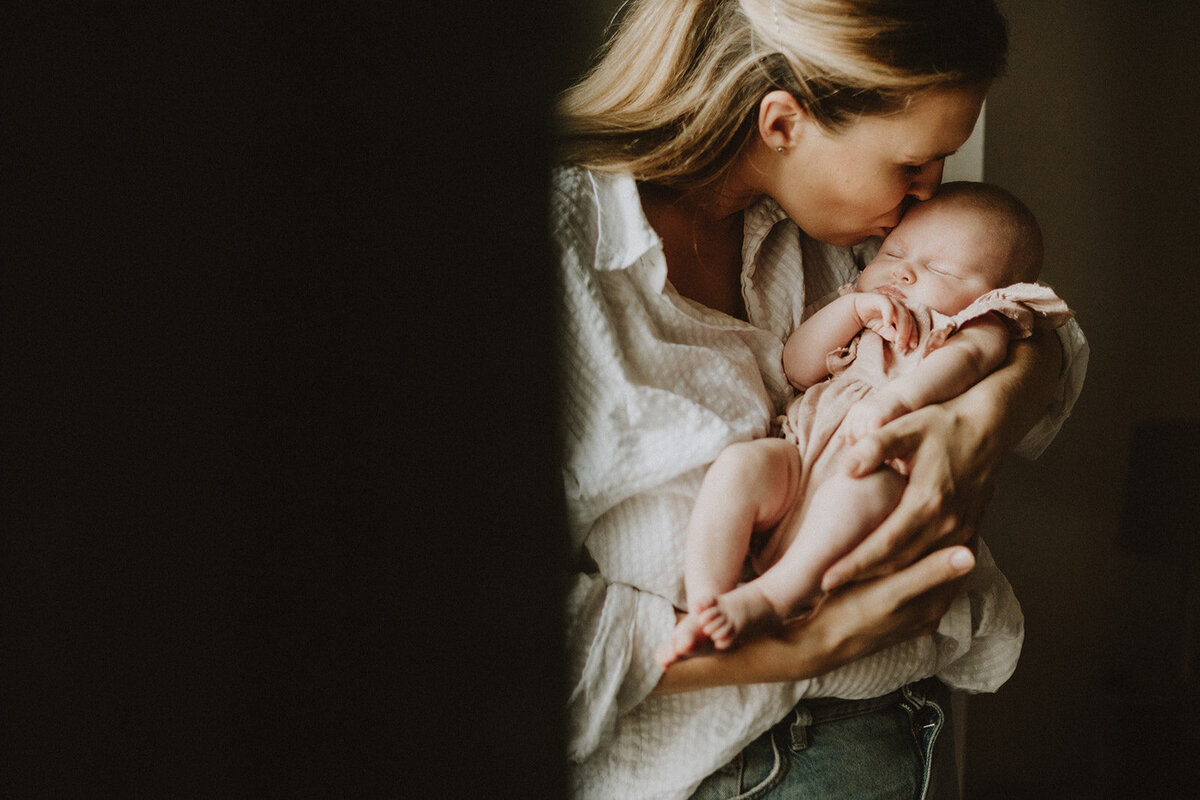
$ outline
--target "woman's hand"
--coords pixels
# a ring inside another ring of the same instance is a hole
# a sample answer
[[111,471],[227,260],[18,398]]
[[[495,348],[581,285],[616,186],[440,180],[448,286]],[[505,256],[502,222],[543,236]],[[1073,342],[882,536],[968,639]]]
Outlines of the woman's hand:
[[667,694],[725,685],[801,680],[811,678],[898,643],[932,632],[956,595],[960,579],[974,567],[974,556],[967,547],[943,548],[892,575],[851,585],[826,597],[815,611],[782,627],[779,631],[744,642],[732,651],[694,657],[677,662],[665,672],[654,694]]
[[896,509],[850,553],[831,566],[823,577],[822,586],[826,591],[856,581],[901,569],[937,547],[965,544],[973,540],[984,506],[994,493],[991,477],[1002,456],[1014,446],[1049,405],[1061,356],[1056,336],[1036,333],[1033,338],[1012,345],[1007,363],[962,394],[942,404],[927,406],[898,418],[856,444],[847,454],[847,468],[852,475],[864,475],[890,462],[909,475],[908,485]]
[[849,473],[861,477],[895,459],[910,479],[896,509],[858,546],[826,571],[821,587],[828,592],[849,582],[892,572],[909,564],[937,547],[966,544],[973,539],[984,506],[992,493],[991,477],[1000,456],[988,446],[987,431],[976,430],[970,418],[946,406],[933,405],[902,416],[856,444],[847,455]]
[[841,424],[842,435],[848,444],[852,445],[875,432],[891,421],[911,411],[912,407],[905,398],[885,387],[879,389],[853,404],[847,412]]
[[911,565],[890,575],[851,585],[825,596],[814,614],[795,627],[784,628],[782,636],[795,644],[809,637],[827,643],[830,660],[839,665],[919,636],[932,634],[957,594],[961,581],[975,566],[974,552],[966,547],[941,548]]

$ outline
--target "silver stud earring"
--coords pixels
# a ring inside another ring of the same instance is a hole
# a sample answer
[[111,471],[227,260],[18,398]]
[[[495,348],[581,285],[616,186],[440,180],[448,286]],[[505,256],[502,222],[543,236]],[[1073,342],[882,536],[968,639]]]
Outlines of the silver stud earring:
[[786,150],[784,146],[777,146],[777,148],[776,149],[778,153],[782,153]]

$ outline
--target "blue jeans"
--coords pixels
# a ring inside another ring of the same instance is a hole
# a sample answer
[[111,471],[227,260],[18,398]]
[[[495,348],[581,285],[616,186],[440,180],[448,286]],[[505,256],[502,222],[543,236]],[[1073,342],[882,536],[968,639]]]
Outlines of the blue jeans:
[[948,690],[936,679],[928,679],[884,696],[860,701],[821,699],[801,702],[780,722],[745,748],[735,759],[704,780],[693,796],[693,800],[818,800],[866,800],[873,797],[882,800],[958,800],[958,792]]

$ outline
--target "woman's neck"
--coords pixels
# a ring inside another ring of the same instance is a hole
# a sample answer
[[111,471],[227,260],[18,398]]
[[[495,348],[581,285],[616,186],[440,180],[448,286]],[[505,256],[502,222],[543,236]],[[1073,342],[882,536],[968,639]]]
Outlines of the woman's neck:
[[684,193],[651,184],[639,184],[643,208],[650,223],[662,240],[668,268],[668,278],[680,294],[706,306],[744,320],[747,315],[741,292],[743,210],[754,200],[753,196],[736,196],[728,193],[706,192]]

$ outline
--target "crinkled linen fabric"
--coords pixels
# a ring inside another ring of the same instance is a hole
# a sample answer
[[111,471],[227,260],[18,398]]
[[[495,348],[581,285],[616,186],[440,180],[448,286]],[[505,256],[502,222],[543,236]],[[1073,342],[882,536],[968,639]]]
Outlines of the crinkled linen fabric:
[[[742,288],[750,322],[743,322],[684,299],[670,285],[660,241],[643,214],[635,182],[629,177],[561,167],[552,176],[551,233],[560,267],[564,466],[572,565],[567,594],[570,789],[577,798],[685,798],[705,778],[806,696],[873,697],[931,675],[966,691],[993,691],[1013,672],[1024,629],[1018,603],[984,546],[966,588],[932,636],[904,643],[808,681],[720,688],[663,697],[647,697],[661,676],[652,651],[674,628],[674,606],[683,606],[682,560],[684,527],[705,470],[725,445],[767,435],[771,421],[795,395],[782,373],[781,356],[785,336],[843,285],[856,279],[862,254],[808,240],[773,201],[764,199],[745,211]],[[1054,407],[1022,445],[1027,456],[1041,453],[1065,418],[1078,392],[1087,346],[1074,322],[1061,329],[1066,360]]]

